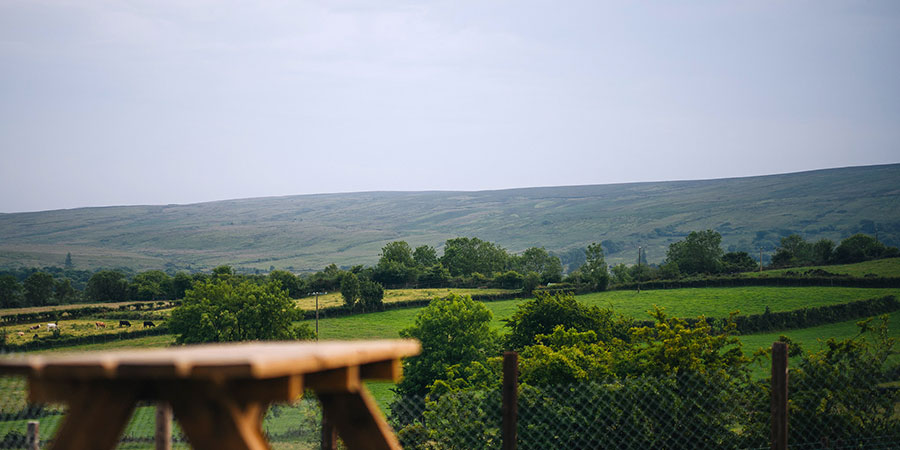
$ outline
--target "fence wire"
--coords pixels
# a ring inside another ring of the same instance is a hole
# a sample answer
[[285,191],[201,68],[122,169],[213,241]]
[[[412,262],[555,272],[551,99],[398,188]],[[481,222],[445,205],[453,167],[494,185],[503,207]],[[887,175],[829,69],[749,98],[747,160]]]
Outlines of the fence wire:
[[[535,386],[519,385],[517,443],[519,449],[769,449],[771,406],[768,380],[737,381],[708,374],[653,377],[637,377],[567,385]],[[900,449],[900,374],[872,369],[810,366],[790,371],[789,446],[793,449]],[[455,391],[439,397],[397,397],[386,413],[404,448],[429,450],[446,449],[502,449],[502,398],[500,388]],[[28,421],[38,421],[42,447],[46,447],[65,416],[65,409],[58,405],[39,405],[27,403],[25,378],[0,376],[0,449],[26,448]],[[318,449],[321,444],[321,409],[313,394],[291,404],[272,405],[264,418],[264,431],[274,449]],[[138,405],[119,442],[120,449],[154,449],[156,405],[143,403]],[[191,448],[175,422],[172,435],[173,448]]]

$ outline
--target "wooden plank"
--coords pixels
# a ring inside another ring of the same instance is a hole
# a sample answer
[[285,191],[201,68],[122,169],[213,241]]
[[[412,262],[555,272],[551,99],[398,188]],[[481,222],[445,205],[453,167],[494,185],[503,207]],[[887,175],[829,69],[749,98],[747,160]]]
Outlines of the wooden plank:
[[347,366],[372,364],[414,355],[420,352],[420,344],[412,340],[388,340],[386,341],[299,342],[249,343],[205,345],[160,349],[117,351],[81,354],[0,358],[0,374],[9,373],[59,379],[138,378],[150,379],[169,378],[256,378],[260,379],[323,371]]
[[303,375],[292,375],[291,376],[262,380],[251,379],[247,380],[229,380],[227,389],[238,401],[247,402],[257,401],[265,403],[282,402],[291,402],[300,398],[303,393]]
[[386,421],[374,400],[365,388],[361,387],[357,392],[316,393],[323,407],[323,413],[335,427],[339,435],[348,449],[387,450],[397,450],[402,449],[390,426]]
[[84,383],[68,400],[69,407],[62,424],[55,436],[50,449],[55,450],[64,450],[91,449],[102,450],[115,448],[125,426],[132,415],[136,402],[133,392],[112,385],[99,389]]
[[393,359],[389,360],[366,364],[360,366],[360,378],[363,379],[382,380],[399,381],[402,375],[402,363],[400,359]]
[[357,392],[361,386],[359,365],[340,368],[307,374],[304,377],[304,382],[307,387],[314,390],[318,393],[323,392]]
[[201,450],[267,450],[268,446],[262,432],[262,416],[265,411],[265,405],[259,402],[243,403],[231,398],[226,391],[219,394],[207,391],[180,387],[167,392],[166,397],[170,400],[174,414],[192,447]]

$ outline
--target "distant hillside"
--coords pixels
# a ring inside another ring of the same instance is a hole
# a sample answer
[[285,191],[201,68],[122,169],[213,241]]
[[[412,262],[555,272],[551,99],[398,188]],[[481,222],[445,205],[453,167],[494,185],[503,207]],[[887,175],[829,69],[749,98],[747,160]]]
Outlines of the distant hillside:
[[251,269],[290,268],[297,271],[319,269],[332,262],[342,265],[373,264],[385,242],[403,239],[414,245],[429,244],[439,247],[448,237],[473,236],[496,242],[514,253],[536,245],[558,253],[576,253],[592,241],[604,241],[610,262],[633,262],[638,245],[646,247],[649,262],[662,261],[668,244],[695,230],[713,228],[723,235],[725,248],[755,252],[760,247],[771,251],[782,236],[800,232],[808,241],[826,237],[836,241],[857,232],[875,233],[887,245],[900,245],[900,163],[732,179],[535,188],[471,192],[374,192],[244,199],[187,205],[103,207],[0,215],[0,267],[61,265],[70,251],[76,268],[114,267],[188,269],[207,269],[223,263]]

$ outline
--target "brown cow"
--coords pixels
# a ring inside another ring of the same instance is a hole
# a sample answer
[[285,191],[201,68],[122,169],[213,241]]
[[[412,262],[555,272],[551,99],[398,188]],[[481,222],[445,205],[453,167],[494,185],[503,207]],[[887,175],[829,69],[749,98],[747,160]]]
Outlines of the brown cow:
[[24,337],[25,335],[25,333],[20,331],[21,332],[17,332],[17,335],[20,337]]
[[31,326],[30,329],[31,330],[35,330],[40,329],[40,324],[36,324],[38,325]]
[[97,321],[99,322],[95,322],[95,327],[99,329],[100,328],[105,328],[106,326],[105,322],[101,322]]

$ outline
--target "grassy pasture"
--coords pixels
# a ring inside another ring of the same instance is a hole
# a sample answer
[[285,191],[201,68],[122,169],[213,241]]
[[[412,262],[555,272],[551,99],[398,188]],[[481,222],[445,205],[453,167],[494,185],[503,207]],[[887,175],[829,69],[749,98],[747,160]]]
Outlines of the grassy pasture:
[[811,270],[820,269],[830,273],[846,275],[861,278],[867,275],[874,275],[880,277],[900,277],[900,258],[888,258],[852,264],[819,266],[801,267],[771,270],[766,270],[762,272],[748,272],[741,275],[755,278],[760,277],[767,277],[784,276],[786,272],[802,273]]
[[[70,320],[59,320],[57,324],[62,337],[73,336],[94,336],[114,334],[130,330],[141,329],[143,321],[131,319],[132,327],[118,327],[119,319],[104,319],[82,318]],[[47,323],[41,322],[38,330],[29,329],[35,324],[20,324],[7,326],[4,331],[8,333],[7,338],[8,343],[17,345],[34,341],[34,334],[41,339],[49,339],[53,334],[47,327]],[[96,327],[95,322],[104,322],[106,326],[102,328]],[[154,321],[154,324],[158,325],[163,322]],[[19,336],[17,332],[22,332],[25,336]]]
[[[429,289],[397,289],[385,290],[383,302],[388,303],[415,300],[432,299],[436,297],[444,297],[448,295],[452,292],[460,295],[497,294],[515,292],[511,290],[498,289],[456,288],[435,288]],[[319,308],[341,306],[345,304],[340,292],[331,292],[327,294],[319,296]],[[314,310],[316,301],[315,296],[298,299],[296,302],[299,308],[306,310]]]

